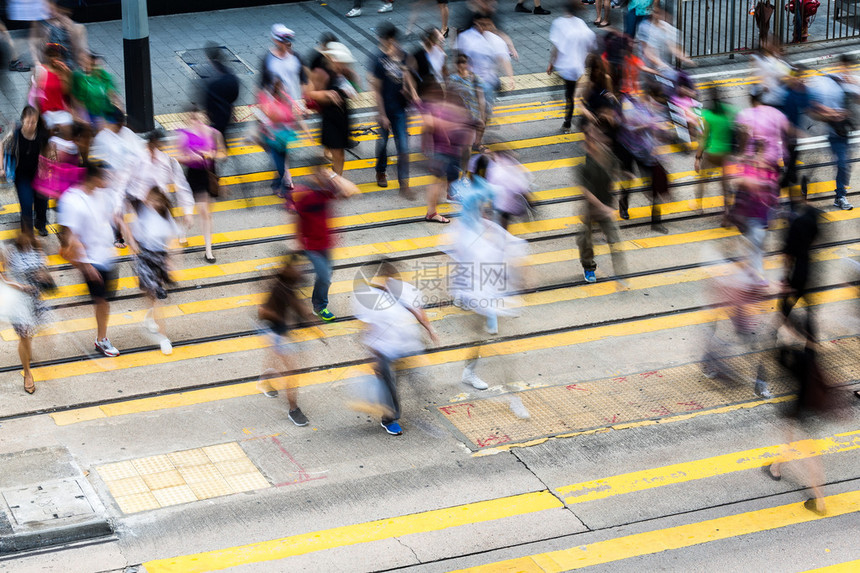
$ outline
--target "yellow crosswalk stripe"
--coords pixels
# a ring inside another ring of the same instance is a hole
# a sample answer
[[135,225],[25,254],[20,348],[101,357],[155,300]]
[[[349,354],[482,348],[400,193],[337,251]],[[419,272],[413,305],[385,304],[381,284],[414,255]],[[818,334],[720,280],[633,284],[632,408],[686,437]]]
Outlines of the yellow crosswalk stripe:
[[853,561],[827,566],[806,571],[805,573],[857,573],[860,569],[860,560]]
[[655,468],[580,483],[557,488],[556,491],[565,496],[564,503],[569,505],[597,500],[618,495],[666,486],[672,484],[683,483],[750,469],[755,469],[778,461],[790,461],[853,450],[860,449],[860,430],[822,439],[810,439],[783,445],[764,447]]
[[499,573],[503,572],[542,573],[561,573],[601,564],[611,563],[634,557],[649,555],[690,547],[714,541],[742,536],[854,513],[860,511],[860,490],[826,497],[827,516],[822,517],[804,508],[803,503],[795,503],[737,514],[724,517],[577,546],[566,549],[537,554],[459,570],[455,573]]
[[[480,348],[482,357],[505,356],[588,343],[605,339],[700,325],[722,320],[720,311],[710,309],[662,317],[649,318],[623,323],[484,344]],[[172,355],[165,356],[159,350],[32,369],[36,381],[66,378],[138,367],[172,363],[197,358],[263,349],[267,343],[257,336],[175,347]],[[65,425],[100,418],[165,409],[257,394],[256,383],[250,382],[223,387],[195,390],[174,394],[55,413],[51,415],[57,425]],[[286,376],[272,381],[274,386],[290,384],[299,387],[337,382],[372,372],[371,366],[366,363],[358,366],[342,367]],[[447,350],[407,358],[401,361],[402,368],[409,369],[461,362],[473,357],[473,349],[467,348]],[[843,287],[809,296],[808,305],[821,305],[856,299],[856,287]],[[346,322],[330,324],[329,335],[358,332],[358,325]],[[308,330],[296,330],[293,337],[297,341],[311,340],[315,335]],[[775,302],[759,310],[762,315],[777,312]],[[456,312],[449,309],[442,309],[440,313]]]
[[249,563],[262,563],[323,550],[382,540],[409,534],[444,530],[453,527],[484,522],[562,507],[561,502],[546,490],[537,492],[462,505],[448,508],[341,527],[243,546],[179,557],[149,561],[143,564],[149,573],[199,573],[223,569]]
[[[503,497],[495,499],[340,527],[218,550],[146,562],[145,566],[150,573],[190,573],[215,570],[242,565],[268,562],[328,549],[382,540],[409,534],[426,533],[448,528],[480,523],[563,507],[557,498],[545,490],[537,492]],[[712,469],[706,474],[698,473],[689,479],[694,480],[723,475],[756,467],[743,460],[745,455],[760,456],[764,452],[793,452],[797,457],[840,453],[860,447],[860,431],[815,440],[809,440],[732,453],[696,461],[690,465],[705,464]],[[649,469],[648,477],[656,478],[650,487],[661,487],[680,482],[660,477],[671,477],[688,467],[682,463]],[[619,483],[632,473],[558,488],[559,492],[606,483]],[[627,489],[610,487],[602,498],[627,493]],[[840,564],[836,569],[826,568],[820,571],[840,573],[849,569],[837,569],[848,564]],[[746,465],[738,469],[738,460]],[[832,501],[828,498],[828,513]]]

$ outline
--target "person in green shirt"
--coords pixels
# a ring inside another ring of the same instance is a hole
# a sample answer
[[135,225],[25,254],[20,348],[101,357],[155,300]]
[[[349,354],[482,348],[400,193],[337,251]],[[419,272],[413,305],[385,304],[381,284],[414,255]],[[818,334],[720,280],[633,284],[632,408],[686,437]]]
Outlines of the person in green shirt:
[[714,87],[711,91],[711,99],[709,107],[702,110],[703,129],[696,154],[694,168],[700,174],[696,189],[696,195],[695,208],[701,211],[704,188],[704,182],[701,176],[704,169],[719,167],[721,171],[720,179],[724,200],[724,210],[723,227],[728,225],[728,213],[731,200],[731,194],[725,169],[732,151],[734,137],[736,109],[724,102],[718,89]]
[[625,16],[625,27],[624,31],[626,35],[632,38],[636,38],[636,33],[641,22],[650,16],[655,0],[629,0]]
[[85,59],[83,68],[74,72],[72,82],[72,96],[88,114],[90,123],[94,124],[98,118],[102,118],[119,103],[119,96],[114,79],[102,66],[100,57],[94,54],[89,54]]

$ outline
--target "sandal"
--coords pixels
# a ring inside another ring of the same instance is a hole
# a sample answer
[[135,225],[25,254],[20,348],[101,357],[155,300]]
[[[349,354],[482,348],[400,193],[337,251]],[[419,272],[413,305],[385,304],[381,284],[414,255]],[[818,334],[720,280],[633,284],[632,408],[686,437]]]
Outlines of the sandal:
[[[24,383],[24,389],[27,393],[32,395],[36,389],[34,381],[31,374],[29,379],[25,376],[22,370],[22,377],[23,375],[25,380]],[[28,382],[29,381],[29,385]]]
[[444,224],[450,223],[450,220],[442,216],[437,213],[433,213],[433,214],[425,216],[425,221],[430,222]]
[[123,241],[115,241],[114,246],[118,249],[123,249],[127,248],[127,244]]

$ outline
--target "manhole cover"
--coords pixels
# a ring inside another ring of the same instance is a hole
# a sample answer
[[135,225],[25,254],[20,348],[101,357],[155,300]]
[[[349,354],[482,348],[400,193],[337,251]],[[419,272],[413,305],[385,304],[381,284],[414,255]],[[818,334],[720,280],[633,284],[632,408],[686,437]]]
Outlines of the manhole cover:
[[[205,79],[213,76],[213,71],[206,55],[206,49],[200,48],[177,52],[177,54],[183,61],[199,77]],[[237,75],[250,75],[255,73],[240,60],[238,56],[225,46],[221,46],[216,48],[220,53],[222,62]]]
[[95,515],[95,510],[76,479],[67,479],[18,489],[3,491],[2,496],[8,506],[15,525],[22,525],[34,523],[41,523],[81,516]]

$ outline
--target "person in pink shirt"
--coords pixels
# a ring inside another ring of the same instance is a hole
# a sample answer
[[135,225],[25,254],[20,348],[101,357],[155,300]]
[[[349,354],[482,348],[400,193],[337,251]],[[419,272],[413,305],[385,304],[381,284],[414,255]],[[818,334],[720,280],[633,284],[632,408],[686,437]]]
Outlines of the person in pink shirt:
[[790,125],[788,120],[782,112],[775,108],[761,103],[761,98],[764,93],[763,88],[759,85],[753,85],[750,91],[751,107],[740,112],[736,118],[736,124],[740,131],[740,147],[743,151],[743,156],[752,156],[758,144],[762,146],[761,157],[774,171],[778,171],[780,160],[785,156],[786,144],[790,130]]

